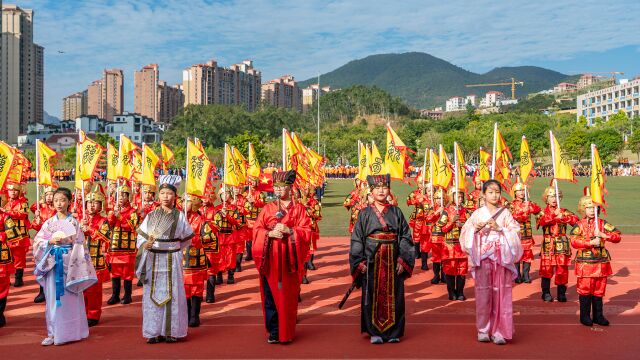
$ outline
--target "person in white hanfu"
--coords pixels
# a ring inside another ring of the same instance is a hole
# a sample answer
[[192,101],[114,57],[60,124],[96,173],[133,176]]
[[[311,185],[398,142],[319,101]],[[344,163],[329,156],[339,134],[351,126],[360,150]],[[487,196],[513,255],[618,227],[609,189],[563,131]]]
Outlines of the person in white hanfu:
[[42,346],[58,345],[87,338],[89,333],[83,296],[83,291],[93,285],[98,280],[88,251],[84,242],[84,236],[79,223],[68,211],[72,198],[71,190],[64,188],[58,188],[54,194],[53,203],[57,214],[45,221],[34,239],[33,250],[36,265],[34,273],[39,284],[43,287],[46,300],[45,315],[47,327],[47,336],[42,342]]
[[501,184],[495,180],[489,180],[483,184],[483,193],[485,200],[485,205],[475,211],[462,228],[460,238],[461,249],[469,255],[469,262],[475,282],[476,308],[476,322],[478,333],[478,341],[483,342],[492,341],[500,346],[513,337],[512,283],[518,275],[514,263],[519,261],[523,252],[519,234],[520,226],[508,209],[500,205],[501,193]]
[[186,337],[188,323],[187,302],[184,285],[182,262],[183,257],[182,250],[189,245],[194,234],[191,226],[187,221],[184,213],[175,209],[175,204],[177,188],[173,184],[166,183],[159,185],[159,194],[160,206],[147,215],[137,231],[138,263],[136,267],[136,275],[144,284],[142,301],[143,309],[143,325],[142,332],[148,343],[152,344],[160,342],[176,342],[180,338]]

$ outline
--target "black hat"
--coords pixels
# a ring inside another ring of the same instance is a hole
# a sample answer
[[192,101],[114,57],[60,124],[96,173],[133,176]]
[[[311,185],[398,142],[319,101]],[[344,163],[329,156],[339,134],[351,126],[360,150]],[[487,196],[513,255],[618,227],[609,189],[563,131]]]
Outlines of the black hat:
[[293,169],[285,172],[276,172],[272,174],[273,184],[277,186],[288,185],[293,185],[295,181],[296,177],[296,173]]
[[373,188],[381,186],[390,187],[390,174],[382,174],[378,175],[368,175],[367,177],[367,181],[368,183],[370,188]]

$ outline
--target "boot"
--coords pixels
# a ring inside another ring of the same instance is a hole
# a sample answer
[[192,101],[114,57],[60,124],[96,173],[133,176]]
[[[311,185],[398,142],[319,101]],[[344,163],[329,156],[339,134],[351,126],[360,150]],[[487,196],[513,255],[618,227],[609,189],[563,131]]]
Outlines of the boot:
[[458,297],[457,296],[455,292],[455,276],[449,275],[445,275],[445,280],[447,288],[448,296],[449,300],[454,300]]
[[124,280],[124,290],[125,292],[123,297],[121,301],[121,304],[130,304],[132,301],[131,294],[132,296],[132,281],[130,280]]
[[112,295],[110,299],[107,302],[108,305],[113,305],[120,302],[120,291],[121,287],[120,278],[112,278]]
[[217,273],[215,284],[218,285],[222,284],[223,283],[223,279],[222,272],[218,272],[218,275]]
[[604,317],[603,312],[603,298],[601,297],[592,296],[593,318],[593,323],[603,326],[607,326],[609,325],[609,321]]
[[191,301],[193,297],[191,298],[187,298],[186,300],[187,306],[188,324],[192,323],[191,322],[192,316],[192,301]]
[[34,299],[34,303],[41,303],[45,301],[45,296],[42,285],[41,287],[40,285],[38,294]]
[[246,241],[246,248],[247,254],[245,258],[246,261],[250,261],[253,260],[252,253],[252,241]]
[[139,279],[138,280],[136,286],[138,287],[142,287],[143,285],[142,281]]
[[517,274],[517,276],[514,283],[519,284],[523,282],[523,280],[520,269],[520,262],[518,262],[514,264],[516,268]]
[[439,284],[441,281],[440,275],[440,271],[441,263],[433,263],[433,268],[434,276],[431,281],[432,284]]
[[427,253],[420,253],[421,261],[421,270],[429,270],[429,268],[427,264]]
[[445,274],[444,270],[444,267],[441,263],[440,270],[440,274],[441,272],[440,276],[442,280],[443,278],[443,282],[442,283],[444,284]]
[[531,263],[527,262],[523,262],[522,272],[523,274],[523,282],[526,283],[531,283],[530,274]]
[[228,274],[227,284],[235,284],[234,271],[235,270],[230,270],[229,269]]
[[457,296],[457,300],[462,301],[466,300],[466,298],[464,295],[464,290],[465,282],[466,280],[464,275],[460,276],[456,276],[456,280],[455,291]]
[[557,300],[560,302],[567,302],[566,294],[567,286],[565,285],[558,285],[557,288]]
[[309,284],[309,281],[307,277],[306,272],[303,276],[301,283],[304,284]]
[[550,285],[551,279],[549,278],[541,278],[542,299],[546,302],[553,302],[553,298],[550,293]]
[[209,276],[206,283],[206,297],[205,302],[208,303],[215,303],[215,295],[216,277],[214,276]]
[[15,276],[14,287],[22,287],[24,284],[23,279],[24,269],[16,269],[15,272]]
[[5,298],[0,299],[0,328],[1,328],[6,325],[6,319],[4,315],[4,312],[6,307],[7,301],[7,297],[3,297]]
[[592,326],[593,322],[591,318],[591,313],[592,295],[579,295],[580,313],[580,321],[583,325],[588,326]]
[[305,269],[310,270],[316,270],[316,268],[314,264],[313,265],[314,254],[310,254],[310,257],[308,261],[306,262],[305,263]]
[[236,257],[236,263],[235,272],[242,272],[242,268],[241,263],[242,265],[242,260],[243,254],[237,254]]
[[202,299],[203,298],[196,296],[194,296],[189,300],[186,302],[191,305],[190,306],[189,312],[190,314],[188,327],[199,327],[200,323],[200,319],[199,317]]

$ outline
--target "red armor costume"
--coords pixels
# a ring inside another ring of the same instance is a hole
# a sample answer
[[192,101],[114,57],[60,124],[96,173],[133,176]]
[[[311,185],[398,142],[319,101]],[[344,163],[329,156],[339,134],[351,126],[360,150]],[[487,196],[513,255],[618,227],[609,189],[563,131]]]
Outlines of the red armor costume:
[[[425,239],[429,239],[431,230],[428,225],[425,220],[427,214],[431,208],[430,201],[424,191],[424,188],[419,188],[413,191],[412,191],[407,199],[407,206],[414,206],[414,209],[409,217],[409,225],[412,230],[412,237],[415,248],[416,257],[420,256],[422,263],[421,270],[428,270],[427,261],[428,253],[431,249],[431,242]],[[417,180],[420,185],[422,180],[419,176]]]
[[442,201],[446,192],[439,188],[434,191],[432,208],[425,217],[425,221],[428,225],[433,221],[430,238],[431,242],[432,260],[434,276],[431,281],[432,284],[438,284],[445,281],[444,272],[442,268],[442,258],[445,234],[442,228],[448,221],[448,217],[446,212],[442,206],[443,202]]
[[37,203],[32,204],[30,209],[35,215],[38,210],[39,212],[39,216],[34,216],[31,222],[31,228],[37,232],[41,229],[41,225],[47,220],[55,215],[56,211],[53,205],[53,194],[55,190],[51,187],[46,187],[43,192],[45,198],[41,202],[39,208]]
[[127,304],[131,302],[132,281],[135,273],[135,265],[137,233],[137,229],[141,221],[140,217],[136,209],[132,207],[128,199],[131,191],[129,187],[125,185],[120,187],[120,210],[118,215],[111,211],[108,216],[108,220],[111,230],[110,246],[107,255],[107,261],[110,267],[113,291],[112,297],[106,302],[110,305],[120,301],[120,278],[124,280],[125,295],[120,303]]
[[462,251],[459,240],[461,227],[467,221],[467,209],[463,206],[464,202],[464,192],[457,192],[459,205],[456,205],[455,198],[456,194],[455,189],[449,189],[449,204],[445,209],[447,221],[441,229],[445,234],[442,256],[442,266],[449,296],[449,300],[466,300],[463,292],[465,283],[465,277],[468,271],[468,265],[467,254]]
[[355,187],[345,199],[343,205],[350,213],[349,228],[349,232],[352,233],[353,231],[353,227],[357,219],[360,210],[367,206],[367,192],[366,188],[362,187],[362,183],[359,179],[355,179]]
[[468,196],[468,201],[464,204],[470,214],[471,213],[479,208],[479,200],[482,195],[482,190],[483,182],[480,180],[475,180],[474,183],[475,188]]
[[9,182],[6,186],[9,198],[6,204],[2,207],[2,211],[5,215],[4,231],[6,235],[6,240],[11,250],[13,258],[13,264],[15,268],[15,279],[14,286],[19,287],[23,286],[23,276],[26,265],[26,255],[30,246],[30,241],[28,231],[31,228],[28,216],[28,205],[27,200],[23,195],[22,185]]
[[154,210],[160,205],[159,201],[154,200],[157,190],[156,186],[150,185],[143,185],[143,191],[144,197],[141,202],[138,208],[141,215],[141,219],[144,219],[146,216],[148,214]]
[[187,219],[193,230],[194,236],[191,241],[191,244],[184,249],[183,270],[185,291],[187,299],[189,326],[196,327],[200,325],[200,309],[204,291],[204,282],[207,281],[207,259],[202,242],[203,227],[206,223],[204,218],[198,211],[202,201],[198,198],[188,196],[186,204],[187,210]]
[[254,181],[252,186],[245,192],[244,196],[247,201],[245,202],[244,206],[246,213],[245,217],[247,226],[246,227],[249,234],[249,238],[246,243],[247,255],[245,260],[249,261],[253,260],[252,253],[252,233],[255,222],[261,210],[266,203],[266,195],[261,191],[256,189],[257,181],[253,180],[249,181]]
[[11,226],[14,226],[11,219],[7,219],[7,214],[0,214],[0,328],[4,326],[6,322],[4,315],[4,311],[6,307],[10,286],[10,275],[15,273],[15,269],[13,263],[13,259],[9,245],[6,239],[6,235],[4,231],[4,228],[7,223]]
[[550,302],[554,300],[550,293],[550,282],[555,272],[555,282],[558,287],[558,301],[562,302],[566,302],[566,285],[568,282],[568,266],[571,260],[571,251],[569,241],[566,235],[566,231],[567,225],[573,226],[579,221],[578,217],[571,212],[565,209],[557,207],[556,195],[562,199],[562,193],[556,194],[554,187],[548,187],[544,190],[543,199],[547,204],[547,206],[539,217],[537,222],[538,226],[542,226],[543,232],[543,242],[541,248],[541,262],[539,274],[541,278],[542,298],[546,301]]
[[86,313],[89,326],[93,326],[99,323],[102,310],[102,305],[103,283],[108,282],[110,278],[110,274],[106,264],[105,254],[109,247],[111,235],[111,230],[107,218],[100,214],[105,199],[104,194],[95,189],[93,192],[85,196],[87,211],[86,217],[82,222],[82,228],[93,266],[95,268],[98,281],[95,284],[84,291],[84,297]]
[[234,275],[236,262],[235,259],[235,247],[236,243],[234,230],[236,230],[239,223],[238,219],[239,215],[235,206],[229,201],[231,196],[230,191],[225,191],[223,187],[219,192],[221,199],[225,198],[223,202],[214,208],[213,213],[213,217],[211,224],[218,240],[220,249],[220,272],[218,272],[216,281],[217,285],[222,283],[222,271],[227,270],[228,274],[227,284],[231,284],[235,283],[235,279]]
[[[607,278],[613,274],[610,262],[611,257],[605,246],[605,242],[617,243],[621,241],[621,232],[603,219],[598,219],[599,237],[596,237],[596,220],[594,214],[596,210],[590,196],[585,196],[579,200],[578,211],[583,217],[572,230],[570,237],[571,244],[577,251],[575,259],[575,272],[577,279],[577,290],[580,302],[580,321],[585,325],[590,326],[594,323],[605,326],[610,324],[603,314],[603,303],[607,282]],[[591,308],[593,308],[593,318],[591,318]],[[590,207],[590,213],[585,213]]]
[[241,194],[239,192],[240,188],[233,188],[234,196],[232,202],[238,214],[238,224],[234,230],[234,244],[235,272],[242,272],[242,266],[241,266],[247,241],[251,238],[251,234],[248,230],[246,218],[248,211],[245,206],[246,202],[246,198]]
[[315,270],[317,268],[313,264],[313,260],[314,254],[318,247],[317,243],[320,238],[319,221],[322,220],[322,206],[320,202],[316,199],[312,188],[308,192],[308,197],[305,205],[307,214],[310,219],[311,223],[311,243],[309,256],[307,257],[307,261],[306,268],[311,270]]
[[[513,217],[520,225],[520,239],[523,249],[523,254],[521,260],[515,264],[518,275],[515,281],[517,283],[532,283],[529,274],[531,264],[534,258],[533,247],[535,244],[532,232],[531,215],[539,215],[542,209],[536,204],[530,201],[524,201],[526,188],[522,183],[518,182],[511,188],[513,200],[509,205]],[[519,263],[522,262],[522,272]]]

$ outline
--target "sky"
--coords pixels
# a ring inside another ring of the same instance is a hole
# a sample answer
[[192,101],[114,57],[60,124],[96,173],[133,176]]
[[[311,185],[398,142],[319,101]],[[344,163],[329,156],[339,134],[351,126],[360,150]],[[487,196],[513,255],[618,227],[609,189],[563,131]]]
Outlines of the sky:
[[93,80],[99,79],[104,68],[121,68],[125,75],[125,110],[133,111],[133,73],[145,64],[159,63],[160,79],[172,84],[181,82],[182,69],[214,58],[221,66],[228,66],[251,58],[256,68],[262,72],[264,82],[288,73],[300,81],[335,69],[349,61],[380,53],[425,52],[471,71],[482,73],[501,66],[536,65],[569,74],[587,72],[622,71],[628,79],[640,73],[640,0],[489,1],[439,1],[423,0],[411,1],[363,0],[359,1],[197,0],[16,0],[18,7],[34,9],[34,41],[45,47],[45,111],[60,117],[62,97],[84,90]]

